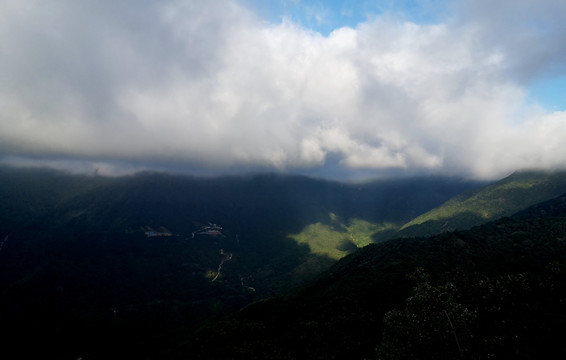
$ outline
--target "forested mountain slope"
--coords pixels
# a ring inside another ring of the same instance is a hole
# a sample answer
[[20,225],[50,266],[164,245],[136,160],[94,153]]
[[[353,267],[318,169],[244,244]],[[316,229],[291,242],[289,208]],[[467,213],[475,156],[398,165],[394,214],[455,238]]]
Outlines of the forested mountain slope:
[[469,230],[445,233],[427,238],[413,238],[397,239],[368,246],[341,260],[315,282],[284,296],[253,304],[231,317],[203,328],[194,337],[171,354],[171,358],[228,359],[372,359],[474,359],[497,358],[532,359],[563,358],[566,354],[566,346],[561,338],[566,326],[566,202],[565,195],[522,212],[515,217],[501,219]]
[[[70,175],[52,170],[0,168],[0,321],[11,334],[3,340],[18,349],[23,358],[34,356],[68,358],[155,358],[170,346],[176,345],[179,336],[195,329],[205,321],[224,315],[256,300],[282,292],[327,268],[339,258],[372,241],[371,236],[385,223],[401,224],[458,194],[479,184],[443,178],[384,180],[363,184],[345,184],[294,176],[266,175],[214,178],[200,178],[150,173],[116,178]],[[210,222],[222,228],[219,235],[202,231]],[[319,228],[334,236],[332,241],[324,241]],[[158,233],[165,236],[149,236],[145,233]]]
[[562,171],[545,172],[541,171],[520,171],[492,184],[460,194],[441,205],[419,216],[402,226],[396,236],[428,236],[448,231],[468,229],[474,226],[505,216],[509,216],[532,205],[551,199],[566,192],[566,172]]

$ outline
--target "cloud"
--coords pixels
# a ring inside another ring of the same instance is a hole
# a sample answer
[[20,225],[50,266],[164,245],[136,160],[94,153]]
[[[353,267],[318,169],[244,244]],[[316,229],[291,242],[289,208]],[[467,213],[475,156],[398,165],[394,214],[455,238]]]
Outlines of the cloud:
[[[344,169],[381,172],[396,169],[408,172],[438,172],[488,178],[525,167],[556,167],[565,165],[566,112],[549,112],[526,102],[525,95],[529,81],[553,71],[561,74],[565,51],[564,26],[557,15],[565,9],[561,2],[503,1],[495,5],[486,1],[461,1],[454,4],[453,17],[441,24],[418,24],[391,16],[379,16],[354,28],[343,27],[325,36],[287,20],[276,24],[265,22],[242,4],[231,0],[124,1],[62,0],[57,2],[0,0],[0,110],[0,152],[10,158],[76,159],[97,164],[132,164],[131,169],[160,164],[164,167],[196,167],[218,169],[253,168],[298,170],[324,167],[331,157]],[[119,165],[103,165],[111,170]]]
[[505,0],[499,1],[497,6],[486,0],[465,0],[457,3],[458,21],[469,27],[473,27],[478,33],[478,39],[484,47],[498,48],[504,54],[507,69],[518,82],[526,83],[541,75],[552,75],[566,72],[566,40],[563,35],[566,30],[566,24],[563,20],[563,15],[566,11],[566,2],[559,0],[521,0],[517,1]]

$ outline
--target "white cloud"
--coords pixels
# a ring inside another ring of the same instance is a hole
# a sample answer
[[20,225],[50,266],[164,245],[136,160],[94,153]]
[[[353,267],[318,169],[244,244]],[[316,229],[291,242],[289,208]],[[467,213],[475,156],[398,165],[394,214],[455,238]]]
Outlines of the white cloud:
[[[531,1],[491,3],[461,1],[456,9],[465,9],[447,23],[424,25],[381,16],[354,28],[340,28],[326,37],[285,20],[282,24],[267,24],[237,2],[227,0],[201,1],[194,0],[117,2],[107,1],[25,1],[0,0],[0,77],[0,151],[6,155],[80,159],[120,163],[144,161],[219,168],[246,166],[273,169],[320,167],[330,155],[338,157],[345,168],[381,170],[396,168],[411,171],[429,170],[491,178],[519,168],[565,166],[566,154],[562,140],[566,137],[566,115],[526,105],[524,87],[527,80],[550,69],[557,72],[564,59],[564,41],[556,33],[564,28],[554,11],[563,5],[549,0],[536,10]],[[510,10],[515,16],[516,23],[493,15]],[[531,8],[536,16],[534,24],[528,20]],[[556,39],[555,48],[546,43]]]

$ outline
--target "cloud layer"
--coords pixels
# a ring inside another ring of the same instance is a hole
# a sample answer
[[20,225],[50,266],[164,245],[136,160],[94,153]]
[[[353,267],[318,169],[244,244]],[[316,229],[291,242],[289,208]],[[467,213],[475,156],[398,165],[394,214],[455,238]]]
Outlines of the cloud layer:
[[418,24],[383,14],[353,28],[339,28],[326,37],[288,21],[276,24],[267,22],[240,3],[228,0],[121,1],[30,0],[26,1],[0,0],[0,152],[7,158],[75,159],[99,163],[169,164],[178,167],[203,167],[221,170],[242,167],[297,170],[324,167],[332,156],[343,169],[380,171],[435,172],[489,178],[522,168],[566,167],[566,112],[550,112],[526,101],[526,87],[537,78],[566,73],[566,26],[558,15],[566,13],[564,1],[462,1],[451,3],[451,16],[442,24]]

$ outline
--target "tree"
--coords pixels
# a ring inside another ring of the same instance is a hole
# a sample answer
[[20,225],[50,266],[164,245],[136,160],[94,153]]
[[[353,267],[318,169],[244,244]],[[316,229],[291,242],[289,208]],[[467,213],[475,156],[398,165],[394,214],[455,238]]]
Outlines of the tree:
[[466,358],[468,341],[471,337],[469,327],[477,315],[458,302],[458,290],[452,283],[448,282],[438,285],[431,285],[430,276],[420,269],[410,276],[418,282],[417,283],[411,296],[405,300],[407,306],[403,309],[395,309],[388,312],[384,315],[384,329],[381,343],[377,350],[377,359],[451,359]]

